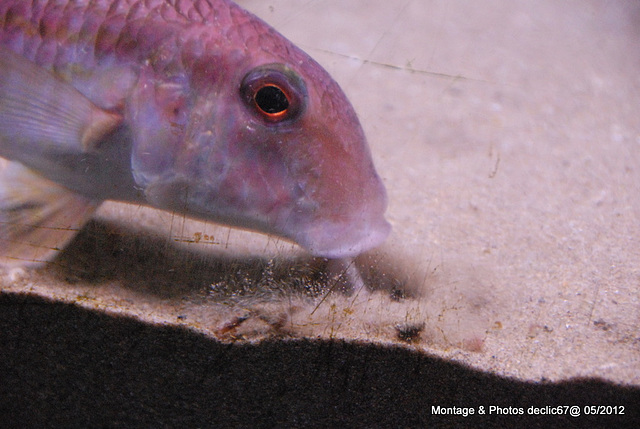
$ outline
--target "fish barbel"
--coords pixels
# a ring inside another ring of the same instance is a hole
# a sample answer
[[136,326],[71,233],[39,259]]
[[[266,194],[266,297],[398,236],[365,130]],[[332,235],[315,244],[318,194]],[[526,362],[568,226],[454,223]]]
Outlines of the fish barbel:
[[384,218],[387,202],[385,189],[373,165],[369,149],[355,112],[336,82],[311,58],[262,21],[228,0],[0,0],[0,259],[6,264],[40,263],[52,259],[90,218],[101,202],[111,200],[142,204],[200,219],[272,234],[294,241],[314,255],[331,258],[350,258],[382,243],[391,228]]

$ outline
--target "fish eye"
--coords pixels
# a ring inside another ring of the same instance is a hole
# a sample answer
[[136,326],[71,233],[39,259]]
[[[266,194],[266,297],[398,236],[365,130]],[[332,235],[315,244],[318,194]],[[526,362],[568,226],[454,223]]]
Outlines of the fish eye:
[[240,90],[246,104],[253,113],[266,122],[273,123],[289,122],[299,117],[304,109],[304,105],[307,97],[306,88],[303,81],[293,70],[282,64],[268,64],[256,68],[249,72],[243,79]]
[[266,115],[273,119],[277,119],[278,117],[286,115],[290,105],[289,98],[283,90],[274,84],[265,84],[258,89],[254,95],[254,102],[264,115]]

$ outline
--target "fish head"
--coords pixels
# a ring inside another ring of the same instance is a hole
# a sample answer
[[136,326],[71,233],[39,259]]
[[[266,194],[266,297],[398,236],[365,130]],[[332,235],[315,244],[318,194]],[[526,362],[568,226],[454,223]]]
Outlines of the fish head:
[[[163,135],[155,135],[151,126],[137,136],[133,156],[134,177],[145,189],[146,198],[151,205],[178,211],[203,219],[277,235],[294,241],[314,255],[332,258],[355,256],[382,243],[390,232],[390,226],[384,218],[387,202],[386,190],[375,169],[364,133],[353,108],[336,82],[314,61],[298,51],[293,57],[280,58],[264,51],[262,55],[236,55],[237,61],[220,68],[221,58],[200,58],[194,62],[186,91],[172,89],[174,84],[146,85],[147,90],[153,86],[155,106],[144,95],[138,104],[139,111],[154,109],[165,112],[159,116],[171,117],[170,126],[165,125]],[[148,125],[150,115],[142,115]]]

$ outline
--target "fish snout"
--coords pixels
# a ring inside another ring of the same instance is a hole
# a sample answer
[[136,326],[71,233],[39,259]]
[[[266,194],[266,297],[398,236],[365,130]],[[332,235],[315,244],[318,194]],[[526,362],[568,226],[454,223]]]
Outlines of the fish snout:
[[391,226],[381,214],[369,219],[360,219],[356,222],[321,222],[313,227],[301,233],[295,240],[312,254],[319,257],[334,258],[354,257],[380,245],[386,240],[391,230]]
[[391,230],[391,226],[384,217],[387,206],[387,198],[386,191],[375,171],[372,178],[355,186],[340,190],[332,186],[325,190],[324,195],[315,200],[315,204],[294,211],[297,215],[297,221],[290,237],[313,255],[321,257],[334,258],[353,257],[378,246],[385,241]]

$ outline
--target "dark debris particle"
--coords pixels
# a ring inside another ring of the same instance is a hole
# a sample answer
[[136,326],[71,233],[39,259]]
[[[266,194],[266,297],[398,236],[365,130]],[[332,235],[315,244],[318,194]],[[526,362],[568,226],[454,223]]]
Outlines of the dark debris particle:
[[614,328],[614,324],[609,323],[602,319],[598,319],[600,320],[596,320],[593,322],[594,326],[604,331],[608,331]]
[[391,290],[390,294],[390,298],[394,301],[401,301],[406,299],[407,295],[406,291],[400,288],[395,287]]
[[215,332],[218,337],[223,337],[229,334],[243,323],[250,318],[250,315],[245,315],[236,317],[224,325]]
[[425,327],[425,323],[419,324],[401,324],[396,326],[396,337],[401,341],[409,343],[417,343],[420,339],[420,335]]

